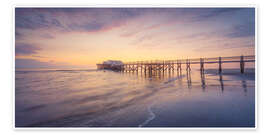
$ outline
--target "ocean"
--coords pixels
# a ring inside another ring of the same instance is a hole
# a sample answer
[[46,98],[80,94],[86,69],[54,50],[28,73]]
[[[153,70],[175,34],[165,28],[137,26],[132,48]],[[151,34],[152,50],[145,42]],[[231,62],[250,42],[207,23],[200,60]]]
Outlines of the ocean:
[[224,70],[222,75],[217,74],[215,69],[208,69],[204,75],[201,75],[199,70],[192,68],[191,75],[187,75],[185,69],[180,72],[146,74],[139,72],[134,72],[126,73],[92,69],[94,70],[37,70],[33,71],[29,70],[15,70],[15,126],[18,127],[255,127],[255,73],[254,69],[248,69],[245,74],[240,74],[238,69],[230,69]]

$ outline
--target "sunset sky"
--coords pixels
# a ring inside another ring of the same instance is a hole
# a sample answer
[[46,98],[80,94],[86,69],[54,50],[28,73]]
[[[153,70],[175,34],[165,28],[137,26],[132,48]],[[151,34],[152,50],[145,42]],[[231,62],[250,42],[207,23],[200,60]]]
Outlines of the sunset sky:
[[125,61],[181,59],[200,57],[234,56],[237,55],[255,55],[255,8],[15,8],[15,58],[16,68],[95,68],[95,64],[107,60],[120,60]]

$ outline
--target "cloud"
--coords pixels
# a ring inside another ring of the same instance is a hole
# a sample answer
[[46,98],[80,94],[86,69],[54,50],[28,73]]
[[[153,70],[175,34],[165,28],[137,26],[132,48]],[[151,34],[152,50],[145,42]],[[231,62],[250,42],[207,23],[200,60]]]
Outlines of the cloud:
[[46,33],[42,34],[39,34],[39,37],[47,39],[54,39],[55,37],[53,35]]
[[239,38],[244,37],[255,36],[255,26],[254,22],[250,22],[248,23],[247,23],[236,25],[231,29],[231,32],[227,33],[226,36],[230,38],[237,38],[241,37]]
[[22,16],[18,14],[16,14],[15,24],[16,28],[33,29],[44,28],[48,28],[50,24],[49,23],[49,22],[45,20],[43,15],[36,15],[26,16]]
[[151,41],[153,40],[153,35],[141,35],[143,36],[136,37],[135,40],[134,39],[132,43],[131,41],[131,45],[140,45],[142,42]]
[[41,32],[29,33],[25,33],[17,29],[15,31],[15,38],[18,42],[18,40],[23,40],[31,37],[32,38],[36,37],[35,38],[49,39],[53,39],[55,38],[53,34],[52,33],[54,32],[44,32],[46,31]]
[[77,30],[96,31],[105,27],[109,27],[112,25],[118,24],[126,21],[140,16],[149,14],[155,17],[165,16],[171,19],[182,19],[188,18],[194,21],[204,20],[221,15],[228,14],[232,14],[232,13],[245,8],[16,8],[15,13],[15,22],[16,28],[29,29],[54,28],[65,30]]
[[16,29],[29,29],[33,30],[37,29],[55,27],[63,27],[61,23],[56,19],[51,17],[51,14],[53,13],[46,12],[46,9],[41,10],[33,8],[16,8],[15,11],[15,23]]
[[49,62],[44,62],[34,59],[28,59],[16,58],[15,61],[15,68],[18,69],[29,68],[33,69],[35,68],[40,69],[38,68],[54,69],[61,69],[78,68],[86,68],[86,66],[77,66],[66,63],[60,63],[51,61]]
[[30,44],[22,43],[16,43],[15,48],[15,54],[18,55],[30,55],[35,54],[42,49],[40,48]]
[[47,28],[51,28],[60,30],[65,31],[87,31],[87,32],[103,30],[109,27],[114,26],[123,22],[123,23],[127,20],[135,17],[140,15],[142,11],[141,10],[125,8],[67,8],[54,8],[50,9],[40,8],[16,8],[15,20],[15,24],[16,28],[23,29],[28,29],[33,30]]
[[217,17],[221,15],[228,14],[232,14],[232,13],[242,9],[245,9],[243,8],[199,8],[197,9],[192,9],[191,13],[195,11],[196,13],[197,14],[193,17],[192,21],[200,21],[207,20],[211,18]]
[[76,30],[83,31],[96,31],[101,29],[104,28],[104,24],[99,23],[95,22],[88,22],[90,23],[80,24],[70,24],[69,27],[71,30],[75,30],[76,32]]
[[218,39],[213,39],[207,42],[210,44],[206,44],[202,46],[199,46],[193,49],[193,51],[198,52],[208,52],[206,51],[218,52],[222,53],[222,51],[226,51],[231,50],[240,49],[244,51],[247,49],[245,48],[253,48],[254,50],[255,44],[255,37],[251,37],[235,38],[229,39],[226,37],[222,37]]
[[62,34],[70,32],[101,32],[108,31],[121,26],[127,24],[127,22],[143,14],[143,10],[139,9],[131,8],[15,8],[15,23],[16,39],[21,40],[29,37],[29,35],[34,34],[34,36],[47,39],[51,39],[60,32]]
[[16,40],[21,39],[23,38],[23,34],[22,34],[19,32],[15,30],[15,38]]
[[120,36],[123,37],[131,37],[143,32],[152,30],[157,29],[161,27],[164,27],[172,24],[174,23],[168,22],[164,22],[166,23],[162,23],[154,24],[149,26],[145,26],[141,24],[140,25],[141,28],[140,29],[136,28],[135,30],[130,30],[121,34]]
[[32,55],[32,57],[39,58],[51,58],[49,57],[37,55]]
[[15,68],[47,68],[52,66],[50,63],[46,62],[41,62],[37,60],[31,59],[15,59]]
[[[153,18],[152,20],[155,20],[155,18],[162,18],[165,22],[156,24],[149,26],[142,24],[140,26],[141,28],[130,31],[125,32],[119,36],[126,37],[130,37],[135,35],[143,31],[155,29],[176,23],[180,21],[193,22],[208,20],[208,19],[226,15],[231,15],[235,12],[246,8],[16,8],[15,13],[15,19],[16,33],[20,33],[21,29],[35,30],[44,29],[63,32],[97,32],[110,30],[114,28],[118,27],[122,25],[129,24],[127,22],[138,17],[143,16],[147,16]],[[22,33],[19,37],[23,37]]]

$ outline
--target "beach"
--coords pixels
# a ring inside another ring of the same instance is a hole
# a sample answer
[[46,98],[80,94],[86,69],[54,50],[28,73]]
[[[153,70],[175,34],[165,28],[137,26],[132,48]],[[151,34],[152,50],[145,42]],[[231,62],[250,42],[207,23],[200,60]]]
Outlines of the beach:
[[245,74],[240,74],[238,69],[224,69],[222,74],[218,74],[215,69],[206,69],[205,73],[202,77],[198,69],[192,69],[191,76],[187,77],[185,69],[181,72],[161,73],[155,73],[151,75],[138,72],[132,72],[128,73],[105,70],[94,70],[58,70],[16,71],[15,76],[15,126],[18,127],[255,127],[255,69],[247,69]]

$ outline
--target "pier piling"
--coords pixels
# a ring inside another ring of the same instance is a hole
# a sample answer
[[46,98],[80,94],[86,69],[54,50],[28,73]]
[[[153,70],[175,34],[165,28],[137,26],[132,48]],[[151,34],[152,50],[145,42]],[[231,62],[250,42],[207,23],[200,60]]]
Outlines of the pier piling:
[[201,73],[204,73],[204,61],[201,57],[200,59],[200,69]]
[[219,57],[219,63],[218,61],[219,65],[219,74],[222,73],[222,64],[221,57]]
[[243,75],[244,71],[244,59],[243,54],[240,58],[240,71]]

